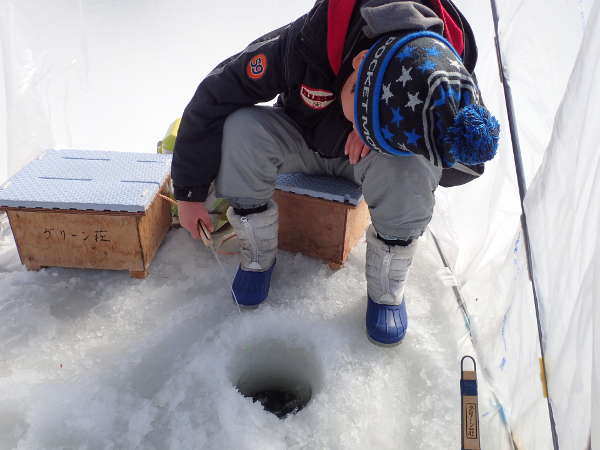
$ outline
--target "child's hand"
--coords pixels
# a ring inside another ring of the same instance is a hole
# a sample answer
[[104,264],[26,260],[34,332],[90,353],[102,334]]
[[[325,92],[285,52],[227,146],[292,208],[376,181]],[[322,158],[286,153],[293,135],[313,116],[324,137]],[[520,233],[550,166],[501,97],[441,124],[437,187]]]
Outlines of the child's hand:
[[370,152],[370,148],[366,145],[363,142],[354,129],[349,133],[346,141],[344,153],[348,155],[350,163],[353,165],[357,163],[361,159],[365,157]]
[[198,222],[201,221],[211,233],[214,229],[211,219],[207,209],[203,202],[195,202],[181,201],[177,201],[178,206],[179,218],[181,226],[191,233],[192,237],[195,239],[200,239],[198,227]]

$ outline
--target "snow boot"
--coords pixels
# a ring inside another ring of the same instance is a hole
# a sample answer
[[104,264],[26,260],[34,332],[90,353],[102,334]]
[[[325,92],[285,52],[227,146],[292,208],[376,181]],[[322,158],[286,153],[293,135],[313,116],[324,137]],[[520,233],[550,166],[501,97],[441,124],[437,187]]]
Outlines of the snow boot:
[[278,240],[278,208],[274,202],[270,201],[266,210],[261,212],[242,216],[235,213],[234,209],[230,207],[227,211],[227,218],[237,234],[240,245],[241,262],[233,282],[232,291],[236,301],[242,307],[256,307],[267,298],[269,290],[272,273],[275,263]]
[[376,344],[385,346],[396,345],[403,339],[407,329],[407,316],[404,295],[405,286],[412,260],[416,250],[416,241],[411,242],[408,246],[389,245],[377,237],[375,230],[371,224],[367,232],[367,244],[366,271],[368,298],[366,318],[366,328],[369,339]]

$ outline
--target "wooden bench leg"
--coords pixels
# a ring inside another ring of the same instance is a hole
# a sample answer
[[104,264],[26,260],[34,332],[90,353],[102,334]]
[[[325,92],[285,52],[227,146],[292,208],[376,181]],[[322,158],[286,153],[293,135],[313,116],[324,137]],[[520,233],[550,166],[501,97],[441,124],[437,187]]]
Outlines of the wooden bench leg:
[[329,262],[328,265],[330,269],[336,271],[342,268],[343,267],[343,263],[333,262]]
[[129,275],[131,278],[140,279],[144,279],[148,275],[148,271],[146,270],[142,271],[129,271]]

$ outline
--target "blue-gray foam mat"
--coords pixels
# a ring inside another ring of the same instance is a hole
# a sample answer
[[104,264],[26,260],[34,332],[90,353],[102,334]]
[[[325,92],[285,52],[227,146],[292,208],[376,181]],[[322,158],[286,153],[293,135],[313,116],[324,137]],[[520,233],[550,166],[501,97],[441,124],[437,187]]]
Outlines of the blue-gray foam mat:
[[358,205],[362,198],[362,192],[360,187],[354,183],[344,178],[327,176],[308,175],[301,173],[280,174],[277,181],[276,188],[280,190],[343,203],[348,203],[354,205]]
[[144,212],[170,174],[171,155],[139,153],[80,150],[48,150],[38,158],[32,161],[20,171],[0,186],[0,206],[9,207],[111,211]]

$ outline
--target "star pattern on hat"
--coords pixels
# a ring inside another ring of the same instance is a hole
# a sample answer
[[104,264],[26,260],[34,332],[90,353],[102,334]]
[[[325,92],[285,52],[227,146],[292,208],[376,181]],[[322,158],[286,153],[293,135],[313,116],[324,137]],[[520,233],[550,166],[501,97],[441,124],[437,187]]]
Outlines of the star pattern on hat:
[[391,141],[395,135],[390,131],[387,125],[382,129],[382,131],[383,135],[386,140]]
[[386,103],[386,105],[388,105],[389,99],[393,97],[394,95],[391,90],[391,81],[390,83],[386,85],[384,83],[383,88],[383,93],[381,99],[382,101],[383,99]]
[[[440,56],[442,52],[441,52],[440,48],[434,45],[430,46],[432,47],[426,48],[424,49],[426,53],[429,57],[436,57]],[[434,43],[438,43],[437,41]]]
[[462,94],[462,103],[465,105],[469,105],[473,103],[473,100],[471,92],[468,90],[464,90]]
[[461,67],[461,63],[455,59],[453,59],[449,58],[448,60],[450,65],[451,65],[457,69],[460,69]]
[[[382,80],[378,106],[380,110],[380,117],[378,137],[395,149],[424,155],[433,162],[435,157],[433,152],[443,152],[443,148],[436,148],[433,136],[443,136],[448,126],[448,118],[454,109],[477,100],[475,93],[463,88],[465,84],[461,79],[467,72],[462,63],[447,45],[435,38],[428,41],[418,40],[413,44],[403,46],[389,63],[394,69],[390,71],[390,75]],[[457,77],[455,72],[459,72],[461,77]],[[441,83],[433,83],[442,79]]]
[[400,60],[401,61],[405,59],[409,58],[413,56],[414,48],[409,46],[405,46],[402,50],[402,51],[397,54],[396,58]]
[[395,81],[398,82],[402,82],[403,86],[403,88],[406,87],[406,83],[413,80],[412,76],[410,74],[413,68],[414,67],[411,67],[407,70],[403,65],[402,68],[402,75]]
[[437,90],[440,92],[440,96],[438,99],[434,101],[434,107],[436,108],[445,105],[447,102],[447,97],[448,99],[447,93],[445,89],[442,88]]
[[400,123],[400,122],[404,120],[404,118],[401,113],[400,108],[392,108],[391,110],[393,115],[392,122],[396,127],[399,127]]
[[426,73],[436,69],[437,65],[431,60],[426,60],[418,67],[421,71]]
[[419,99],[419,91],[418,91],[414,94],[410,94],[412,93],[408,92],[409,102],[404,106],[406,107],[410,107],[414,113],[416,106],[423,103],[424,102]]
[[423,138],[422,137],[422,136],[416,132],[416,129],[412,129],[414,130],[408,132],[406,131],[403,132],[405,135],[407,139],[407,143],[410,145],[418,145],[418,140]]
[[461,95],[460,91],[455,90],[450,86],[449,86],[446,93],[447,97],[454,100],[456,103],[460,103],[461,99]]
[[435,125],[439,133],[444,131],[446,126],[443,120],[442,114],[438,111],[437,110],[435,114],[436,118]]

